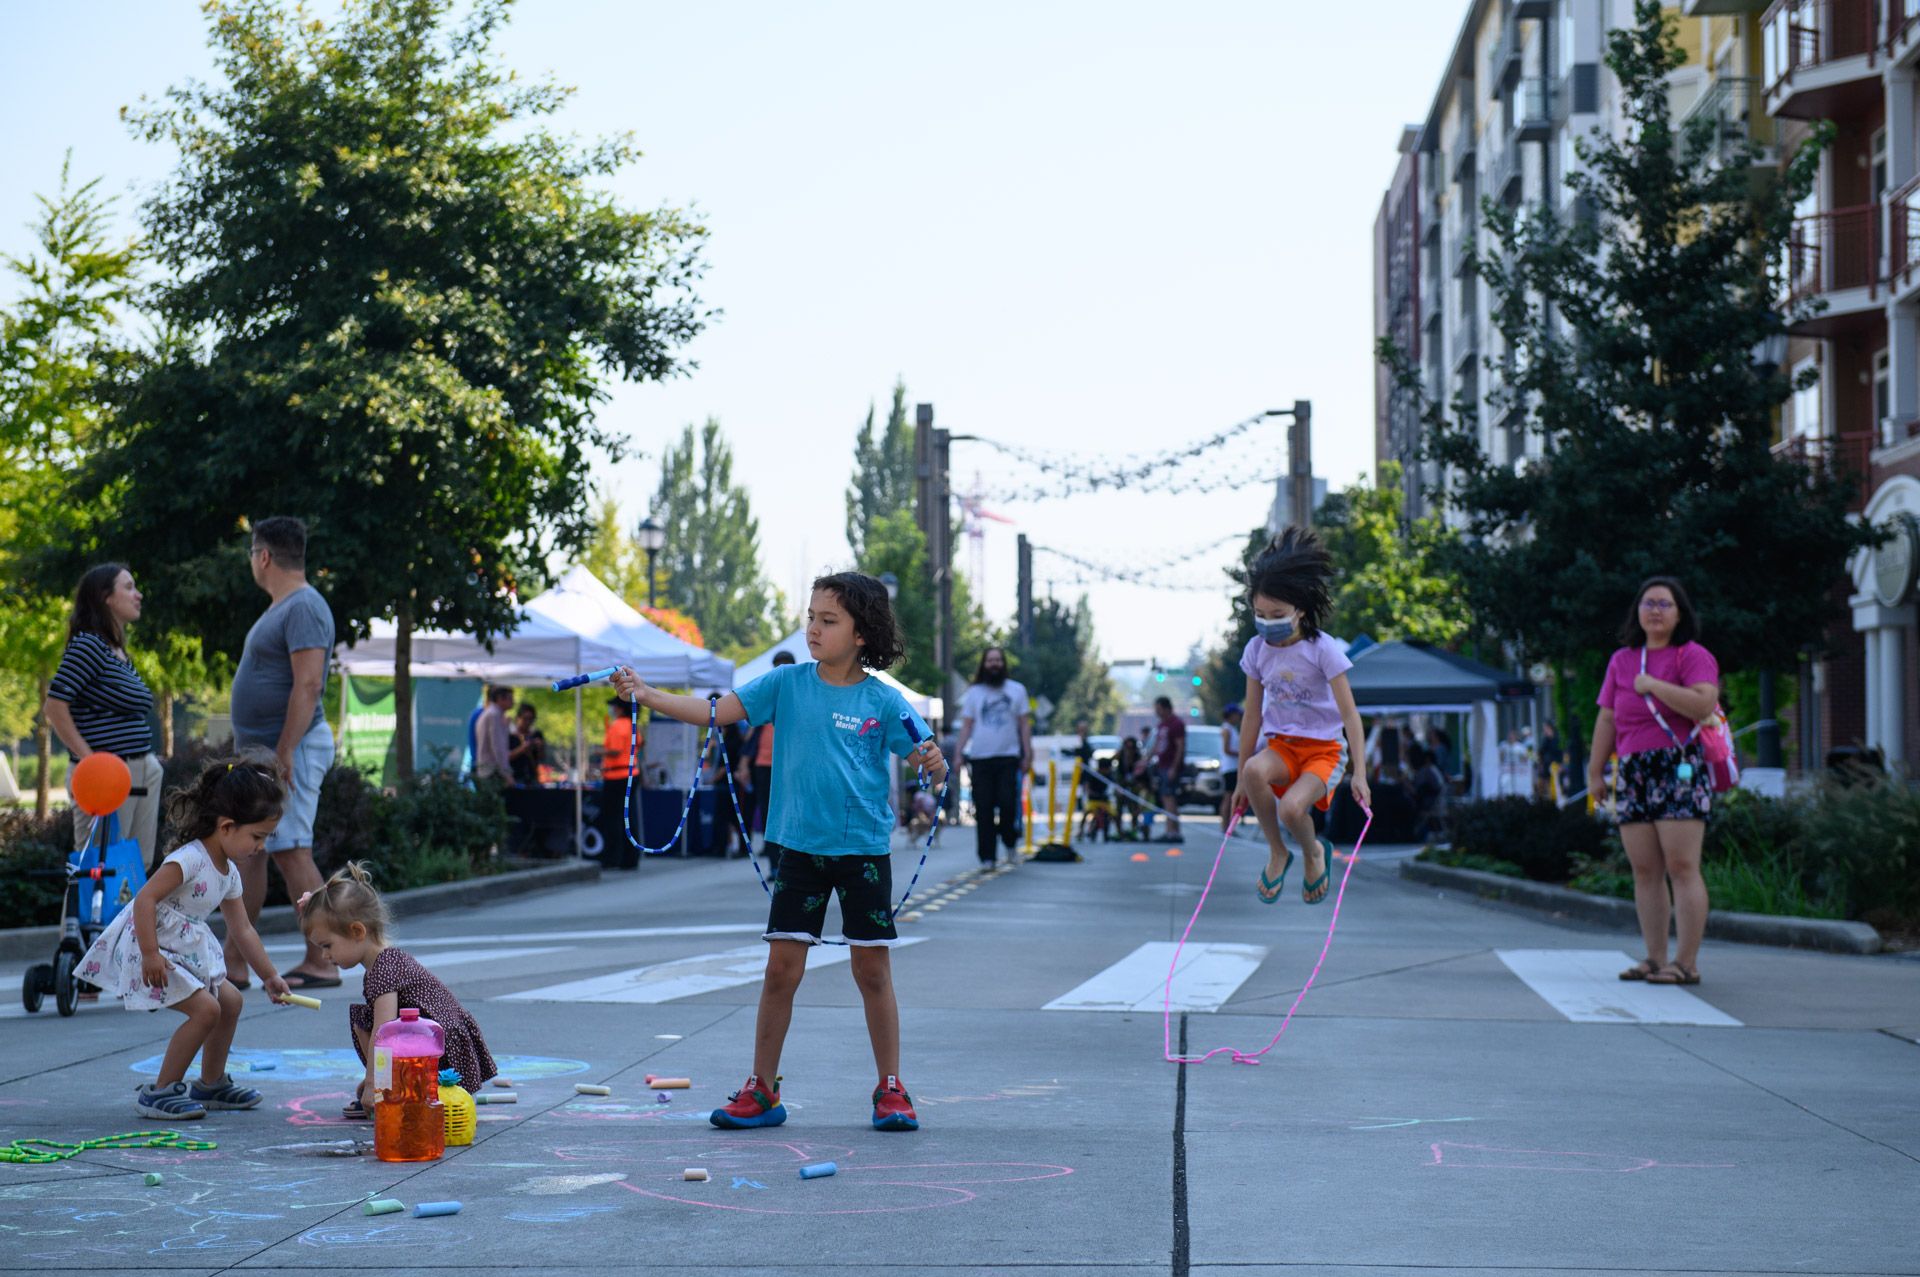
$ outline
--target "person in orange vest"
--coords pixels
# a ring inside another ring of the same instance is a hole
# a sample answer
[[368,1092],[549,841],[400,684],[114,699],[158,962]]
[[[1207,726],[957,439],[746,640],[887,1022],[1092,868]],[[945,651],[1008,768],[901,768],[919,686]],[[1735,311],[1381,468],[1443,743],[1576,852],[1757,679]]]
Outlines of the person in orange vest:
[[630,760],[645,746],[645,735],[643,730],[636,742],[630,707],[617,697],[611,699],[603,741],[602,780],[609,782],[625,782],[630,776]]

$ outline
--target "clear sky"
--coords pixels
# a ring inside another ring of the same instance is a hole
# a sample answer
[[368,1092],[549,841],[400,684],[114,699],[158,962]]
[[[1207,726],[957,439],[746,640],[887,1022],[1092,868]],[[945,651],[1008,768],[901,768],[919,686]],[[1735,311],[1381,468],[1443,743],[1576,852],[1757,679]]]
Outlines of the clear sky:
[[[604,471],[606,489],[637,517],[656,481],[659,451],[684,423],[719,416],[760,519],[765,570],[792,599],[812,572],[847,565],[843,503],[854,433],[871,400],[883,405],[897,375],[944,427],[1087,457],[1153,451],[1199,438],[1263,409],[1313,400],[1316,471],[1341,486],[1372,467],[1372,227],[1402,124],[1423,118],[1464,13],[1466,0],[998,3],[660,3],[655,0],[523,0],[501,46],[508,63],[579,88],[561,127],[587,137],[630,130],[646,154],[617,184],[631,203],[697,205],[711,230],[704,300],[726,312],[690,349],[699,371],[668,385],[618,388],[605,418],[641,455]],[[0,1],[0,242],[0,253],[25,251],[32,193],[53,188],[67,147],[76,173],[128,194],[124,214],[174,157],[127,135],[118,108],[211,68],[193,0]],[[1263,521],[1271,484],[1203,497],[1119,493],[1000,506],[1018,525],[989,525],[980,591],[993,618],[1007,620],[1014,607],[1014,531],[1086,558],[1150,564]],[[1178,662],[1225,625],[1226,592],[1174,594],[1114,583],[1089,588],[1105,656]],[[976,445],[954,445],[955,487],[1033,479]],[[1235,454],[1252,469],[1284,468],[1284,421]],[[1170,576],[1211,581],[1231,556],[1222,550]],[[1037,555],[1041,592],[1074,571]]]

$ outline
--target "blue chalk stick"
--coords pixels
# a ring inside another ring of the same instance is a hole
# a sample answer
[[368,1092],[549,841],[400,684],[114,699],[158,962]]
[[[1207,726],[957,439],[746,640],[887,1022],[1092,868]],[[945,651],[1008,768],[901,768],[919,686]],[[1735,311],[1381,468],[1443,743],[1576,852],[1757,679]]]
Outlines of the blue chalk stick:
[[270,1061],[264,1062],[255,1062],[249,1065],[250,1071],[270,1071],[277,1068],[276,1062]]
[[461,1203],[457,1201],[420,1203],[415,1206],[412,1213],[414,1218],[454,1215],[459,1213],[461,1209]]
[[803,1179],[811,1179],[832,1176],[838,1172],[836,1163],[829,1161],[821,1163],[804,1166],[799,1169],[799,1176]]

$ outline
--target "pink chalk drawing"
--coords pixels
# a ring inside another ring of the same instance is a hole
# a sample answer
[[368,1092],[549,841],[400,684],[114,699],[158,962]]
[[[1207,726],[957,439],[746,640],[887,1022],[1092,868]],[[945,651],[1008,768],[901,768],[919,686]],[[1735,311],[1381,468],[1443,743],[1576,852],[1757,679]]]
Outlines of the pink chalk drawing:
[[[286,1119],[289,1124],[300,1126],[325,1125],[330,1126],[357,1125],[350,1120],[340,1116],[339,1110],[350,1097],[348,1092],[333,1092],[303,1096],[283,1103],[280,1107],[292,1114]],[[315,1111],[309,1106],[322,1101],[331,1102],[332,1114]],[[359,1127],[369,1129],[367,1122],[358,1122]]]
[[1731,1169],[1735,1164],[1670,1163],[1632,1155],[1507,1148],[1442,1141],[1430,1145],[1432,1160],[1425,1164],[1456,1169],[1536,1171],[1554,1173],[1635,1173],[1653,1169]]

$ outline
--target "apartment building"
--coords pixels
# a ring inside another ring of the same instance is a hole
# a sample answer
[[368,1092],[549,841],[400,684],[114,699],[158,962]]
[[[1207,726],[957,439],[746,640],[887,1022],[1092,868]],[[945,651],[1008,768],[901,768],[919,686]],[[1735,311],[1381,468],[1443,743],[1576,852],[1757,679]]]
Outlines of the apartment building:
[[[1835,748],[1865,743],[1894,763],[1920,757],[1920,696],[1914,578],[1920,563],[1920,93],[1920,0],[1683,0],[1670,7],[1688,60],[1669,85],[1676,118],[1710,116],[1728,163],[1744,141],[1759,143],[1763,167],[1776,167],[1818,120],[1832,120],[1837,134],[1815,190],[1799,214],[1782,273],[1790,296],[1822,301],[1822,312],[1794,328],[1783,356],[1792,371],[1819,370],[1818,385],[1797,394],[1781,413],[1779,450],[1857,478],[1859,515],[1894,531],[1891,544],[1854,562],[1849,578],[1832,586],[1850,615],[1802,665],[1790,761],[1812,770]],[[1417,356],[1429,398],[1466,405],[1488,456],[1515,464],[1537,447],[1516,418],[1492,404],[1503,357],[1481,288],[1464,269],[1469,251],[1486,248],[1477,209],[1483,195],[1515,207],[1549,201],[1569,216],[1575,137],[1620,127],[1617,88],[1601,61],[1608,30],[1631,22],[1631,0],[1472,0],[1410,157],[1403,150],[1377,226],[1376,332],[1392,336],[1393,298],[1409,286],[1418,323]],[[1395,405],[1384,381],[1377,406],[1377,457],[1407,464],[1410,493],[1439,479],[1417,464],[1421,422]],[[1410,219],[1418,252],[1410,286],[1394,279],[1393,239]],[[1417,192],[1412,219],[1389,216],[1409,171]]]

